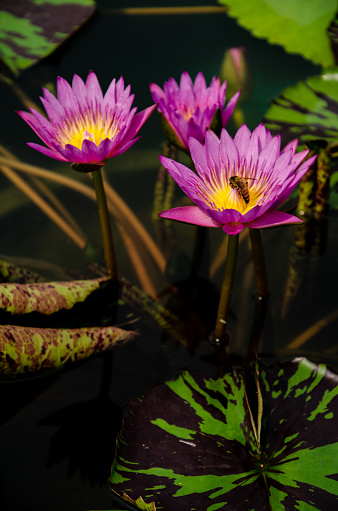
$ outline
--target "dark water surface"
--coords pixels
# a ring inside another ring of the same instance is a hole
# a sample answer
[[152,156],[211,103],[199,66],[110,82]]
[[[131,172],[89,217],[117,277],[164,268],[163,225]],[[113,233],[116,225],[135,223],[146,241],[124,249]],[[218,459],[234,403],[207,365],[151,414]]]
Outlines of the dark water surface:
[[[181,367],[203,370],[212,376],[214,368],[210,361],[211,348],[206,341],[202,341],[195,355],[172,340],[165,341],[159,328],[150,321],[143,328],[139,339],[114,351],[113,370],[107,393],[100,392],[103,362],[110,363],[110,355],[90,361],[60,375],[24,382],[1,384],[0,485],[2,510],[49,511],[79,511],[112,509],[112,497],[107,482],[114,456],[115,438],[121,424],[123,410],[131,398],[141,396],[152,383],[173,377]],[[298,56],[288,55],[280,48],[255,39],[224,14],[165,16],[130,16],[114,14],[112,8],[138,6],[139,2],[111,2],[103,0],[97,2],[99,9],[91,21],[52,56],[23,73],[16,81],[34,101],[38,101],[42,86],[60,75],[70,81],[75,72],[85,79],[90,69],[96,73],[105,91],[113,77],[123,76],[135,95],[134,105],[142,109],[151,104],[149,82],[161,84],[171,76],[178,80],[184,69],[194,77],[201,70],[208,81],[219,72],[224,50],[234,46],[246,46],[253,70],[253,91],[251,99],[243,108],[247,123],[251,130],[260,122],[272,98],[278,96],[284,88],[318,72],[318,68]],[[271,295],[271,307],[267,324],[264,348],[267,353],[285,357],[290,356],[289,344],[336,308],[335,290],[337,281],[335,266],[338,249],[336,214],[331,213],[327,252],[305,270],[303,282],[286,318],[280,317],[289,253],[294,234],[294,227],[265,231],[263,236]],[[38,261],[33,268],[51,279],[59,279],[70,270],[77,275],[92,276],[86,271],[84,253],[0,174],[0,212],[1,254],[24,264],[29,259],[47,262],[54,267],[45,270]],[[110,182],[153,235],[151,216],[154,186],[163,136],[158,117],[155,112],[142,130],[142,139],[125,154],[106,164]],[[33,132],[14,112],[24,106],[6,85],[0,83],[2,121],[1,144],[26,162],[75,177],[68,165],[49,159],[26,146],[27,141],[38,141]],[[230,326],[235,354],[243,355],[248,338],[253,314],[255,284],[248,239],[244,234],[241,239]],[[75,193],[53,186],[55,190],[93,242],[100,244],[100,232],[95,204]],[[337,367],[336,336],[336,320],[293,352]],[[190,257],[192,253],[194,226],[174,224],[177,245]],[[121,240],[117,237],[117,255],[120,273],[137,284],[137,277],[126,256]],[[210,233],[210,253],[213,257],[225,236],[219,229]],[[220,286],[223,271],[222,264],[213,276],[214,285]],[[163,277],[156,275],[155,280],[158,293],[167,285]],[[213,5],[213,2],[184,2],[185,5]],[[234,126],[230,123],[229,130],[234,134]],[[205,308],[210,299],[205,295]],[[87,184],[87,176],[79,177]],[[177,190],[178,201],[182,197]]]

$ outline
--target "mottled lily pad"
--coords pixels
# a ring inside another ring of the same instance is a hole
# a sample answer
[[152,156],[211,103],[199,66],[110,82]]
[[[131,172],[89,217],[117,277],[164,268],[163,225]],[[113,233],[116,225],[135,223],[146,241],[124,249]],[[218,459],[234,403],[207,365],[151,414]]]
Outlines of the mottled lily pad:
[[0,56],[7,66],[15,73],[27,68],[51,53],[86,21],[95,11],[95,0],[15,0],[2,0],[0,8]]
[[137,338],[137,332],[123,330],[113,326],[109,327],[66,329],[48,329],[5,325],[0,327],[0,380],[5,381],[22,378],[44,375],[63,368],[74,362],[86,359],[92,356],[97,355],[108,349]]
[[10,283],[0,284],[0,308],[7,312],[14,314],[25,314],[35,311],[47,315],[52,314],[62,309],[71,309],[77,302],[82,302],[95,290],[99,288],[101,283],[107,279],[101,278],[102,279],[83,280],[79,281],[18,284]]
[[110,480],[113,491],[121,495],[125,492],[132,500],[141,495],[146,502],[154,502],[156,509],[171,511],[201,510],[206,511],[218,510],[255,511],[326,510],[338,508],[338,375],[323,365],[315,365],[304,359],[296,359],[284,364],[261,361],[258,363],[259,387],[263,401],[263,408],[257,398],[254,380],[234,371],[217,380],[203,378],[185,371],[176,380],[153,386],[143,399],[132,401],[118,440],[117,453]]

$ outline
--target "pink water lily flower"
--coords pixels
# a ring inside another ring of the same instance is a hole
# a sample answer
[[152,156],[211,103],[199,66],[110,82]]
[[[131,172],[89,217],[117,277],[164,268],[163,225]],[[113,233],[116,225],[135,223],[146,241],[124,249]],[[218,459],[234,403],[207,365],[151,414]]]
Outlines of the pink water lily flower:
[[204,142],[206,130],[214,125],[219,125],[219,130],[226,125],[235,107],[240,92],[237,92],[231,99],[225,108],[226,88],[226,82],[221,83],[219,78],[213,77],[208,88],[204,76],[200,71],[197,75],[194,84],[189,74],[186,71],[182,73],[179,86],[174,78],[170,78],[164,85],[164,90],[154,83],[150,83],[150,89],[154,102],[158,104],[158,110],[161,114],[165,133],[170,141],[179,147],[187,151],[189,150],[188,145],[189,137],[194,137],[200,142]]
[[235,235],[241,232],[245,226],[253,228],[264,228],[287,224],[302,223],[299,218],[287,213],[276,210],[288,197],[316,158],[315,155],[304,161],[308,150],[296,153],[297,140],[293,141],[280,150],[280,135],[274,136],[261,124],[251,133],[246,125],[242,125],[233,139],[224,128],[219,139],[212,131],[207,132],[204,146],[197,139],[189,138],[189,148],[197,173],[175,161],[160,155],[161,162],[181,188],[196,205],[178,207],[160,213],[160,217],[208,227],[222,227],[224,231],[230,235]]
[[122,77],[117,81],[113,79],[104,97],[95,73],[90,71],[85,84],[77,74],[73,76],[72,86],[62,77],[57,78],[57,98],[44,87],[41,99],[49,119],[31,108],[30,112],[18,111],[19,115],[28,123],[47,147],[34,143],[28,143],[29,146],[54,159],[81,164],[104,164],[108,158],[119,155],[125,151],[138,140],[137,134],[156,106],[155,104],[138,113],[136,107],[132,108],[134,95],[130,95],[130,86],[124,87],[124,81]]

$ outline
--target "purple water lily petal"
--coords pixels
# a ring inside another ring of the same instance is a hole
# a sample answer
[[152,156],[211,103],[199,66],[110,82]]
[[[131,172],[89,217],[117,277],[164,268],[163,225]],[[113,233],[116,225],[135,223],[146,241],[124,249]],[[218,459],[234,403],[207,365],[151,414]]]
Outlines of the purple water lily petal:
[[229,235],[236,235],[240,233],[244,228],[244,225],[240,222],[229,223],[225,224],[222,227],[224,231],[225,232]]
[[277,211],[269,210],[262,216],[251,222],[247,225],[252,228],[257,228],[261,229],[281,225],[293,224],[302,223],[303,221],[297,217],[287,213],[281,211]]
[[136,107],[132,108],[134,96],[130,94],[130,86],[124,87],[124,81],[122,77],[117,81],[113,79],[104,96],[95,72],[90,71],[85,83],[78,75],[74,75],[71,86],[62,76],[57,78],[57,98],[46,89],[43,89],[43,96],[41,100],[47,113],[48,119],[34,110],[30,112],[17,112],[26,121],[45,144],[46,148],[34,143],[28,144],[33,148],[52,158],[73,163],[83,163],[104,164],[107,159],[122,153],[138,140],[136,136],[143,125],[156,107],[156,104],[138,113]]
[[220,110],[222,122],[222,128],[226,125],[235,107],[240,91],[235,95],[225,107],[226,81],[222,85],[219,78],[213,77],[208,88],[204,76],[200,71],[197,75],[194,82],[185,70],[181,76],[179,86],[173,78],[164,83],[163,91],[157,84],[150,83],[150,90],[154,102],[158,103],[158,110],[164,117],[170,129],[170,134],[166,133],[172,143],[188,151],[189,138],[192,137],[203,143],[206,131],[211,125],[215,115],[216,111]]
[[176,220],[182,222],[208,227],[220,227],[223,225],[213,220],[197,206],[183,206],[164,211],[159,214],[159,217],[163,218]]
[[45,155],[57,160],[64,161],[68,161],[62,154],[55,150],[35,143],[27,143],[28,146],[40,152]]

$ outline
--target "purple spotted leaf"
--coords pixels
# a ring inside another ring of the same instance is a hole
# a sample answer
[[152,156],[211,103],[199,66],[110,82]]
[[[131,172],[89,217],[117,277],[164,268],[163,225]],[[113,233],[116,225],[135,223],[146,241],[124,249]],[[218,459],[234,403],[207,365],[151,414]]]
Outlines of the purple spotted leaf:
[[21,378],[27,378],[33,376],[44,375],[63,368],[77,361],[83,360],[136,338],[137,332],[124,330],[113,326],[70,329],[50,329],[3,325],[0,329],[0,380],[5,381]]
[[27,283],[38,282],[44,282],[45,280],[42,276],[26,268],[23,268],[16,265],[0,259],[0,283],[6,283],[13,282],[21,284]]
[[2,61],[16,74],[22,70],[27,68],[35,63],[40,59],[50,54],[73,33],[83,25],[94,12],[96,7],[94,0],[62,0],[46,2],[35,0],[2,0],[0,8],[0,53]]
[[18,284],[10,283],[0,284],[0,308],[7,312],[14,314],[25,314],[35,311],[47,315],[52,314],[63,309],[71,309],[77,302],[82,302],[94,291],[99,288],[101,283],[107,279],[101,278],[100,279],[60,282],[37,283],[27,284]]
[[288,511],[292,510],[325,511],[338,508],[338,375],[323,365],[313,364],[307,360],[298,358],[283,364],[260,360],[257,368],[259,393],[255,392],[253,379],[235,370],[216,380],[210,379],[184,371],[176,380],[153,386],[143,398],[131,402],[122,430],[118,438],[116,455],[110,480],[113,491],[120,495],[125,492],[132,500],[141,495],[146,502],[154,502],[157,510],[174,511],[200,510],[261,511]]

